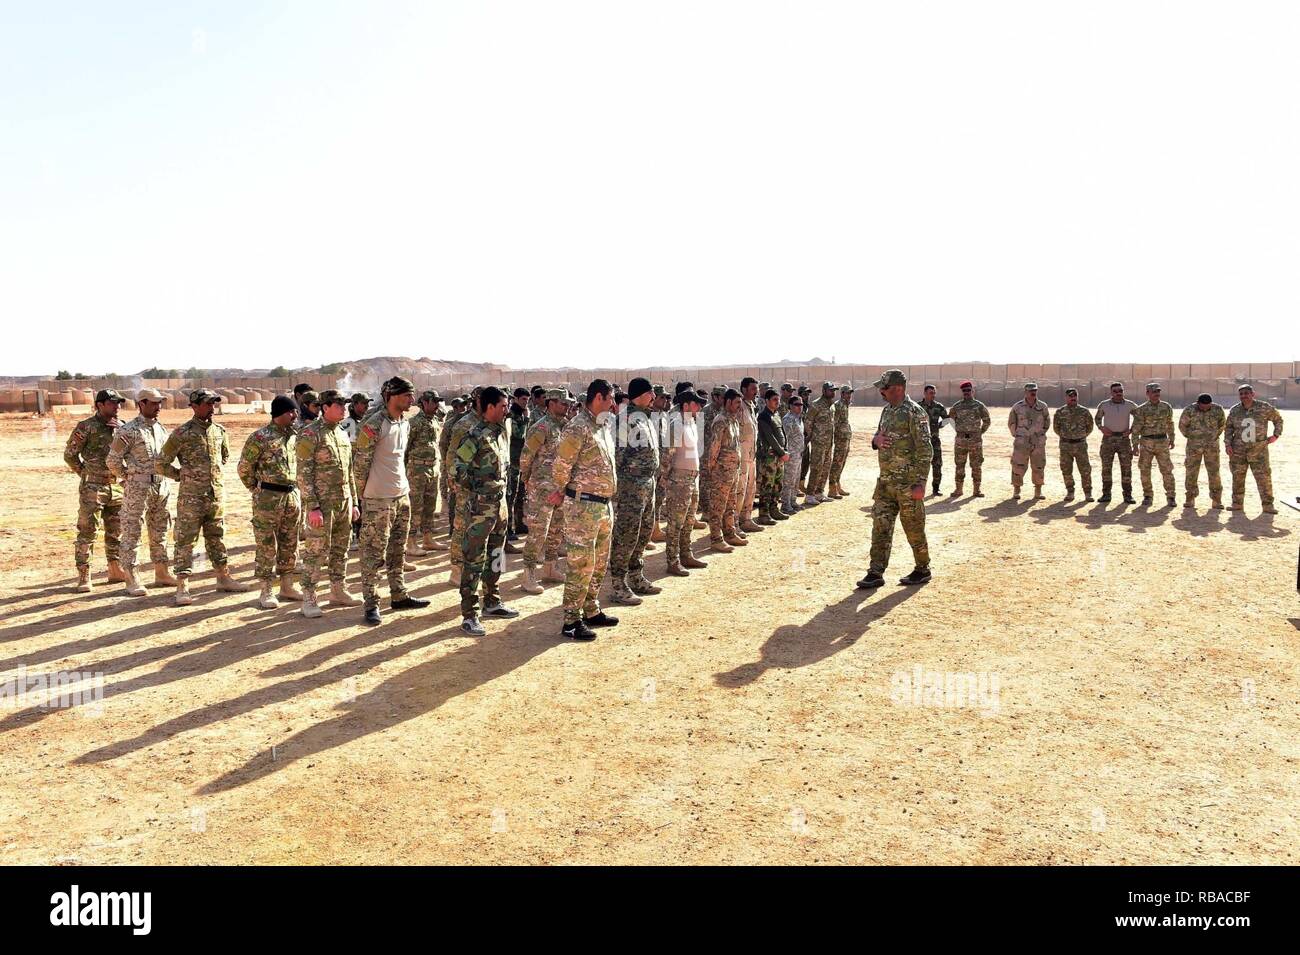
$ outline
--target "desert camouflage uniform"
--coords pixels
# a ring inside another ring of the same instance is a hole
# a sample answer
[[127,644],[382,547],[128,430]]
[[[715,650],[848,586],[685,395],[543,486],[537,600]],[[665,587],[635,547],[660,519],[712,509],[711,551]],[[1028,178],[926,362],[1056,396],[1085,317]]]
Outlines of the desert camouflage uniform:
[[834,437],[834,401],[823,396],[814,401],[805,411],[805,426],[807,437],[807,445],[811,458],[807,487],[808,493],[822,496],[826,489],[833,449]]
[[529,530],[522,557],[524,565],[535,568],[543,561],[554,561],[560,557],[563,540],[563,508],[552,506],[546,499],[554,491],[553,472],[555,457],[566,421],[563,416],[555,416],[548,413],[528,430],[520,459],[520,475],[525,487],[525,523]]
[[[943,419],[951,417],[951,413],[938,401],[927,402],[923,399],[918,405],[926,412],[929,426],[932,451],[930,479],[933,487],[937,490],[941,482],[942,470],[942,447],[940,437],[940,429]],[[979,480],[978,476],[973,475],[975,480]]]
[[405,466],[410,490],[411,514],[411,532],[416,535],[433,533],[436,516],[440,481],[439,468],[440,453],[439,446],[441,425],[435,416],[428,416],[422,409],[410,419],[410,442],[407,449]]
[[70,435],[65,447],[64,460],[68,467],[80,477],[79,491],[78,532],[74,551],[76,567],[80,570],[89,568],[92,549],[102,519],[105,530],[105,553],[107,561],[117,561],[120,555],[120,520],[123,496],[121,485],[105,463],[118,426],[117,417],[106,421],[97,414],[78,423]]
[[[272,423],[252,433],[246,441],[237,466],[239,478],[252,494],[251,520],[255,542],[255,578],[264,581],[292,573],[295,569],[301,513],[299,492],[296,487],[296,438],[291,424],[283,428]],[[260,486],[263,482],[290,488],[286,492]]]
[[1134,451],[1139,454],[1138,463],[1144,497],[1150,498],[1153,493],[1151,467],[1153,458],[1158,465],[1167,498],[1172,499],[1177,495],[1170,452],[1174,431],[1172,405],[1162,400],[1158,400],[1154,403],[1148,401],[1138,406],[1134,413],[1133,428]]
[[231,456],[226,430],[214,421],[205,422],[195,417],[186,422],[169,435],[156,463],[156,474],[179,481],[175,532],[175,576],[184,578],[192,573],[192,549],[201,531],[207,554],[214,568],[219,569],[227,565],[227,553],[224,541],[224,493],[222,468]]
[[640,584],[643,578],[644,552],[655,523],[656,484],[659,477],[661,432],[657,420],[652,421],[648,412],[632,405],[626,416],[626,434],[620,434],[615,451],[617,490],[615,501],[615,518],[611,546],[610,571],[615,592],[625,592],[629,583]]
[[706,519],[710,526],[711,539],[716,540],[734,533],[737,515],[736,488],[740,464],[739,427],[735,417],[723,410],[714,416],[708,431],[704,456],[701,465],[701,482],[708,485],[708,510]]
[[[566,425],[560,437],[552,472],[554,487],[565,489],[565,499],[562,505],[567,562],[563,601],[565,625],[600,613],[599,591],[608,565],[612,524],[611,501],[617,492],[614,450],[606,432],[584,405]],[[604,503],[569,496],[568,492],[597,495],[606,499]]]
[[377,582],[381,567],[386,569],[390,600],[395,603],[409,596],[404,581],[405,548],[411,520],[409,492],[387,497],[366,497],[366,485],[381,442],[393,431],[398,432],[392,452],[399,455],[398,467],[403,478],[405,451],[409,444],[409,422],[403,417],[393,420],[385,407],[381,407],[364,418],[355,443],[352,464],[354,486],[362,502],[362,584],[364,608],[368,610],[378,607]]
[[156,473],[156,462],[168,435],[167,430],[156,418],[151,422],[141,415],[119,428],[113,438],[106,461],[107,467],[123,484],[123,501],[120,518],[121,529],[120,560],[124,569],[133,569],[136,564],[142,522],[148,527],[150,562],[165,565],[169,560],[165,538],[172,522],[170,507],[172,482]]
[[1226,426],[1226,412],[1218,403],[1212,403],[1207,410],[1201,411],[1196,404],[1188,406],[1180,415],[1178,427],[1185,440],[1185,493],[1187,502],[1193,502],[1199,493],[1198,480],[1201,463],[1204,462],[1212,502],[1219,504],[1222,498],[1219,440]]
[[1073,408],[1067,405],[1056,410],[1051,427],[1058,437],[1059,462],[1067,493],[1073,493],[1075,489],[1074,467],[1076,463],[1085,497],[1092,496],[1092,476],[1087,440],[1094,427],[1092,413],[1084,406],[1076,404]]
[[969,458],[972,480],[977,484],[981,483],[983,456],[982,437],[991,425],[991,417],[984,403],[974,398],[961,398],[948,410],[955,426],[955,435],[953,443],[953,455],[957,486],[964,483],[967,462]]
[[899,519],[913,551],[916,569],[928,569],[930,562],[925,527],[924,501],[912,499],[912,488],[926,484],[932,453],[928,414],[906,395],[898,406],[885,405],[875,434],[888,434],[893,439],[889,448],[878,448],[880,473],[874,491],[873,521],[869,572],[880,574],[887,568],[890,559],[895,521]]
[[1027,469],[1032,469],[1031,478],[1035,487],[1041,487],[1044,482],[1046,435],[1050,425],[1051,412],[1043,401],[1037,401],[1032,407],[1022,398],[1011,409],[1008,419],[1008,427],[1013,436],[1013,447],[1011,476],[1013,489],[1020,490]]
[[[1113,483],[1113,463],[1117,455],[1120,463],[1121,483],[1125,497],[1131,496],[1132,484],[1131,474],[1133,450],[1133,442],[1131,437],[1137,405],[1126,397],[1122,402],[1116,403],[1126,405],[1129,410],[1130,430],[1103,436],[1100,445],[1100,454],[1102,473],[1102,497],[1109,497]],[[1104,412],[1107,402],[1102,402],[1094,416],[1094,422],[1099,428],[1104,426]]]
[[757,422],[756,413],[749,401],[742,396],[740,411],[736,419],[739,435],[740,468],[737,483],[736,507],[738,523],[751,522],[757,483],[757,461],[756,456],[757,434]]
[[706,517],[710,507],[709,499],[710,487],[710,482],[703,466],[704,455],[713,420],[722,409],[714,405],[711,396],[709,405],[702,409],[700,417],[700,437],[702,444],[700,449],[701,459],[701,468],[698,493],[698,500],[699,506]]
[[801,471],[804,448],[804,438],[802,420],[802,415],[796,415],[788,410],[782,420],[789,459],[785,462],[782,473],[781,496],[782,501],[789,509],[794,503]]
[[1228,412],[1225,429],[1225,442],[1229,449],[1229,466],[1232,479],[1232,499],[1235,506],[1244,504],[1246,475],[1248,467],[1253,474],[1262,504],[1266,508],[1272,507],[1274,503],[1268,440],[1268,422],[1273,422],[1275,435],[1280,436],[1283,431],[1283,418],[1270,403],[1256,399],[1248,411],[1240,401]]
[[483,418],[476,412],[470,409],[449,425],[445,425],[440,444],[444,473],[444,489],[448,503],[448,518],[450,538],[449,555],[451,566],[458,567],[464,565],[460,546],[464,531],[456,523],[463,511],[457,499],[459,488],[454,482],[455,456],[460,443]]
[[482,581],[484,607],[491,607],[500,603],[498,583],[502,568],[509,513],[506,501],[510,449],[504,421],[495,425],[481,419],[460,442],[456,450],[454,481],[457,486],[460,530],[463,567],[460,583],[460,607],[463,618],[478,616],[478,589]]
[[306,539],[301,579],[305,591],[313,591],[321,577],[322,567],[327,567],[331,583],[342,584],[345,579],[352,510],[358,500],[352,469],[353,446],[339,425],[332,425],[318,417],[297,435],[295,451],[297,478],[303,514],[320,509],[323,524],[315,529],[306,521]]
[[[690,554],[690,544],[699,498],[698,476],[700,471],[695,468],[673,468],[676,455],[685,453],[685,426],[681,410],[675,410],[666,417],[660,472],[663,476],[665,533],[665,554],[668,565],[679,564],[683,553]],[[690,420],[695,429],[696,450],[698,455],[701,415],[697,414]]]
[[849,418],[850,402],[842,398],[834,403],[833,449],[830,463],[829,482],[839,488],[850,449],[852,436],[852,429]]

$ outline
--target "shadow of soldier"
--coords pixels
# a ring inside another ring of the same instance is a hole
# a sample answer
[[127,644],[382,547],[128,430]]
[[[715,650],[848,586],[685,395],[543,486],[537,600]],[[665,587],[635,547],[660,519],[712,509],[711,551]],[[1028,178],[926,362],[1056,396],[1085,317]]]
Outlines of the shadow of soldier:
[[1272,539],[1286,537],[1292,533],[1289,529],[1276,526],[1273,521],[1274,515],[1260,514],[1252,518],[1247,518],[1242,511],[1227,512],[1229,516],[1224,528],[1245,540]]
[[1150,528],[1158,527],[1166,523],[1173,509],[1162,506],[1154,507],[1150,505],[1139,504],[1120,516],[1114,523],[1126,527],[1130,533],[1145,533]]
[[753,683],[769,669],[793,669],[813,664],[851,646],[866,632],[870,625],[887,614],[922,588],[918,587],[901,587],[883,598],[859,608],[861,603],[870,599],[863,591],[854,591],[835,604],[828,606],[803,624],[789,624],[778,628],[765,642],[760,650],[759,659],[714,676],[715,683],[723,688],[737,689]]
[[1219,533],[1227,528],[1222,516],[1230,512],[1211,510],[1201,514],[1192,509],[1184,508],[1180,516],[1171,522],[1171,526],[1187,533],[1195,537],[1205,537],[1213,533]]
[[997,522],[1008,517],[1018,516],[1023,514],[1033,506],[1034,502],[1031,495],[1026,495],[1018,499],[1008,498],[992,505],[976,511],[985,522]]

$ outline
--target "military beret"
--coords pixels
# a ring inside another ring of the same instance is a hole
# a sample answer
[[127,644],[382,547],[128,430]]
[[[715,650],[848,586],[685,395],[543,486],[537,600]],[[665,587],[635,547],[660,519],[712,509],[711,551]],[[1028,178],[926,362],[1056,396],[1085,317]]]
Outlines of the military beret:
[[1148,391],[1154,390],[1157,391],[1162,391],[1161,385],[1157,382],[1148,382],[1145,387]]
[[1024,390],[1027,391],[1033,390],[1034,391],[1038,390],[1038,386],[1036,382],[1030,381],[1025,383]]
[[208,402],[220,402],[222,399],[220,395],[206,388],[201,388],[191,391],[189,397],[191,406]]
[[125,398],[119,394],[115,389],[100,389],[95,396],[95,402],[98,403],[108,401],[124,402]]
[[959,389],[973,388],[973,383],[968,380],[960,382]]
[[136,397],[137,401],[142,400],[161,401],[165,400],[162,392],[152,388],[146,388],[138,391]]
[[891,369],[886,371],[873,383],[873,387],[879,389],[901,384],[906,384],[907,380],[906,375],[900,369]]

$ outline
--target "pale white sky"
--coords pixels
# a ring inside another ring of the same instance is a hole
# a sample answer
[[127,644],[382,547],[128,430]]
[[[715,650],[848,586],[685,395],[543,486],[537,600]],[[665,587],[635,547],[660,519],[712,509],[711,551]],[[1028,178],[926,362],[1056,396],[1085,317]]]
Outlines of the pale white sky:
[[1300,232],[1300,4],[1163,2],[565,2],[85,2],[0,4],[0,313],[6,327],[0,374],[136,371],[145,366],[293,366],[389,353],[534,366],[756,363],[817,356],[851,362],[1296,360]]

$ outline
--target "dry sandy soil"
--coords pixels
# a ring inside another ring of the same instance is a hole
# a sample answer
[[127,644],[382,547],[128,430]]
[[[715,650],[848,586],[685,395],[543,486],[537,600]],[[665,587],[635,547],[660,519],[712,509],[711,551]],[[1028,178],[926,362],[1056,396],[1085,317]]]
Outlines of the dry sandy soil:
[[[12,863],[1296,863],[1298,853],[1297,512],[1262,517],[1252,484],[1245,513],[1172,510],[1064,502],[1051,441],[1046,502],[1009,503],[1009,442],[998,411],[988,446],[986,498],[930,501],[928,527],[936,580],[921,590],[894,585],[912,564],[900,530],[886,588],[869,594],[852,586],[866,569],[875,457],[865,439],[879,412],[860,408],[852,416],[859,435],[844,482],[853,494],[751,537],[752,543],[649,599],[591,645],[561,641],[558,589],[523,596],[512,566],[504,593],[524,614],[477,639],[462,634],[444,554],[420,561],[413,592],[434,602],[427,612],[388,614],[380,628],[361,627],[359,608],[308,621],[293,610],[259,611],[249,595],[215,595],[208,574],[197,578],[198,603],[178,609],[164,590],[134,601],[101,584],[91,596],[73,593],[74,479],[59,460],[69,420],[52,432],[28,417],[0,419],[0,679],[64,669],[104,673],[102,705],[51,709],[5,697],[0,722],[8,771],[0,782],[0,861]],[[970,673],[988,681],[983,705],[929,705],[898,689],[920,667],[922,673]],[[228,524],[237,574],[251,576],[248,501],[230,465]],[[1300,489],[1300,413],[1272,452],[1278,493]],[[235,453],[262,418],[225,415]],[[647,558],[651,578],[663,577],[662,548]],[[945,431],[945,492],[951,487],[950,431]],[[1181,442],[1174,461],[1181,493]]]

